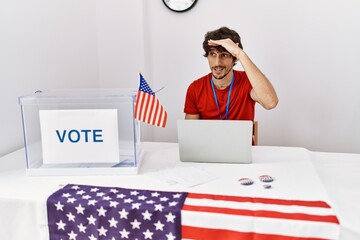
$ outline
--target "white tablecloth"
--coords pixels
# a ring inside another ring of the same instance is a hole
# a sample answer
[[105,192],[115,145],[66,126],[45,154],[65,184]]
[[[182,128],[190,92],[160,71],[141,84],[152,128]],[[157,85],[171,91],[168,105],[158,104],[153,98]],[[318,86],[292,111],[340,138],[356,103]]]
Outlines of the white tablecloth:
[[[360,196],[359,186],[360,182],[356,175],[360,169],[360,155],[310,152],[302,148],[276,147],[254,147],[253,151],[254,163],[250,165],[182,163],[179,160],[177,143],[146,143],[144,159],[138,175],[122,176],[71,176],[31,177],[26,175],[25,157],[23,149],[3,157],[0,160],[0,239],[47,239],[47,221],[45,203],[48,196],[62,186],[69,183],[90,185],[159,190],[168,190],[258,197],[311,200],[324,200],[332,206],[338,217],[341,225],[340,239],[360,239],[360,208],[357,202]],[[263,174],[268,174],[275,178],[271,189],[264,189],[261,183],[256,181],[258,176]],[[238,179],[243,177],[248,177],[255,180],[255,185],[244,187],[239,184]],[[196,174],[196,178],[188,178],[188,174]]]

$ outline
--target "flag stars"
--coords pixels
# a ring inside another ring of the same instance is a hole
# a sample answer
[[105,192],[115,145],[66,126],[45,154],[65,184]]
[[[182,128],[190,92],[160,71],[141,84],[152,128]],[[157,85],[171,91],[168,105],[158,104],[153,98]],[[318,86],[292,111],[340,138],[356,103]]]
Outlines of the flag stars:
[[[150,240],[174,240],[179,238],[175,233],[169,231],[171,225],[178,221],[178,212],[175,216],[175,210],[170,212],[168,209],[177,209],[182,204],[178,201],[184,197],[184,193],[169,193],[145,190],[84,186],[80,186],[65,187],[51,204],[53,211],[60,215],[53,220],[53,229],[58,233],[63,235],[61,238],[69,240],[96,240],[100,239],[113,240],[117,239],[122,240],[135,240],[139,239]],[[126,221],[127,225],[122,224]]]
[[70,211],[66,216],[68,217],[68,221],[70,221],[75,222],[75,215],[73,215]]
[[84,195],[86,196],[82,196],[82,200],[83,199],[87,200],[91,198],[91,196],[89,195]]
[[126,194],[125,196],[122,192],[121,194],[117,194],[117,198],[118,198],[122,199],[126,197]]
[[117,227],[118,221],[116,220],[112,217],[110,220],[108,220],[110,227],[118,228]]
[[93,205],[94,207],[97,202],[97,200],[93,199],[94,200],[89,200],[88,203],[88,205]]
[[89,236],[89,240],[97,240],[97,238],[92,234],[93,235]]
[[79,230],[79,232],[87,233],[86,232],[87,227],[85,226],[81,223],[82,224],[80,224],[77,226]]
[[58,226],[58,230],[65,230],[65,228],[66,224],[61,220],[55,224]]
[[132,205],[132,209],[140,209],[141,203],[133,203]]
[[147,210],[143,213],[142,213],[144,220],[151,220],[152,213],[151,213]]
[[130,195],[136,196],[140,193],[137,191],[132,191],[131,190]]
[[128,231],[126,231],[125,227],[123,230],[119,231],[120,234],[122,239],[129,239],[129,236],[130,232]]
[[132,229],[140,229],[141,222],[140,222],[136,219],[132,222],[129,223],[132,225]]
[[179,203],[175,201],[172,202],[170,202],[169,205],[171,207],[173,207],[177,205]]
[[110,201],[111,199],[111,197],[107,196],[105,196],[104,195],[103,200]]
[[100,209],[97,209],[98,215],[98,216],[102,216],[105,217],[106,215],[107,210],[102,207],[104,206],[101,206]]
[[70,193],[63,193],[62,197],[68,198],[72,195]]
[[122,210],[118,212],[120,215],[120,219],[127,219],[127,217],[129,213],[130,212],[128,212],[123,208]]
[[74,208],[77,210],[77,214],[84,214],[84,212],[85,208],[81,206],[83,205],[80,204],[76,207]]
[[71,231],[69,234],[68,232],[69,240],[76,240],[77,235],[78,234],[74,233],[74,231]]
[[181,196],[181,194],[179,193],[175,194],[174,193],[173,198],[180,198]]
[[108,230],[106,229],[102,226],[101,227],[101,228],[96,230],[99,232],[99,236],[106,236]]
[[171,222],[174,223],[174,219],[177,217],[170,212],[166,215],[165,216],[167,220],[167,222]]
[[85,191],[83,190],[78,191],[76,193],[77,195],[81,195],[85,194]]
[[106,194],[103,192],[99,192],[95,194],[97,195],[95,196],[102,197]]
[[171,232],[168,234],[166,234],[167,240],[175,240],[176,238]]
[[148,198],[146,196],[142,195],[138,197],[138,200],[146,200]]
[[155,211],[158,211],[162,212],[164,208],[165,207],[160,204],[155,204]]
[[128,198],[124,200],[124,203],[129,203],[133,202],[133,199],[129,198]]
[[118,191],[117,189],[110,189],[110,192],[115,194],[119,192]]
[[153,200],[149,200],[145,202],[148,204],[154,204],[156,202]]
[[87,219],[89,223],[89,226],[90,224],[95,225],[96,220],[97,219],[92,216],[94,215],[89,215],[91,216],[87,218]]
[[157,192],[154,192],[150,195],[153,197],[159,197],[161,195]]
[[161,196],[160,201],[165,202],[169,200],[170,199],[166,197],[162,197]]
[[76,200],[77,199],[72,197],[67,199],[67,203],[74,203]]
[[144,232],[143,231],[144,237],[144,239],[152,239],[152,237],[154,233],[152,232],[148,229]]
[[64,205],[59,202],[61,201],[59,201],[53,206],[55,206],[57,211],[63,211],[63,209]]
[[115,201],[110,201],[110,207],[112,207],[116,208],[119,203]]
[[162,224],[159,220],[155,223],[154,222],[155,229],[158,230],[163,231],[164,230],[164,226],[166,225]]

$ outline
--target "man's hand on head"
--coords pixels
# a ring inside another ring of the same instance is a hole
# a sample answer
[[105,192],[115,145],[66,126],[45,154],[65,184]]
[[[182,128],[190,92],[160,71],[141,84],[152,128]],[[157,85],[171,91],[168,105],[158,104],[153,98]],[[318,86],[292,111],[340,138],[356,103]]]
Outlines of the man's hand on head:
[[214,40],[210,39],[208,42],[209,47],[210,46],[214,46],[214,47],[218,46],[222,46],[224,48],[231,54],[239,60],[239,55],[242,51],[243,50],[239,47],[238,43],[234,43],[231,39],[227,38],[228,39]]

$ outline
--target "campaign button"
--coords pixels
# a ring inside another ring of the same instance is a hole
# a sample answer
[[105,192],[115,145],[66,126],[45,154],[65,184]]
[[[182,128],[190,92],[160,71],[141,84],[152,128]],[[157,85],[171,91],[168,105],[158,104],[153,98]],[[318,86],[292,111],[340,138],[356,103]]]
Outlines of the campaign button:
[[273,180],[273,178],[271,176],[267,175],[261,175],[259,178],[261,182],[272,182]]
[[254,183],[253,180],[252,180],[249,178],[240,178],[239,180],[240,184],[245,185],[252,185]]

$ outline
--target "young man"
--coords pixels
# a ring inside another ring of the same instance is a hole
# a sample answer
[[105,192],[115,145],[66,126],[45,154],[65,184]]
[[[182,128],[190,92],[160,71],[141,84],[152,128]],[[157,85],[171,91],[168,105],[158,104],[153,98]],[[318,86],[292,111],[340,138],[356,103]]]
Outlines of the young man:
[[[260,71],[243,50],[240,37],[238,33],[226,27],[208,32],[205,36],[203,44],[203,48],[205,52],[204,56],[207,57],[211,72],[190,84],[187,91],[184,110],[185,114],[185,119],[210,119],[233,120],[254,120],[255,108],[256,101],[266,109],[271,109],[277,106],[278,100],[276,93],[272,85],[265,75]],[[232,69],[238,61],[245,71],[239,71]]]

